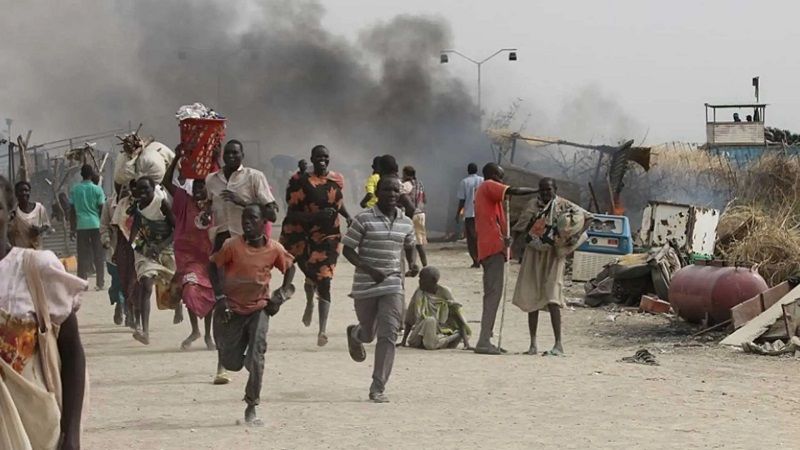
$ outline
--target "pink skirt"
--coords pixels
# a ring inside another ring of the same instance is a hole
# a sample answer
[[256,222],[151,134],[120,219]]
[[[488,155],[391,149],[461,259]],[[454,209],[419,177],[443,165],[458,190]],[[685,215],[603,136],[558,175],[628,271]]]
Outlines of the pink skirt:
[[215,296],[211,287],[207,287],[191,282],[185,281],[183,285],[182,296],[183,301],[189,311],[199,318],[205,318],[212,310],[215,304]]

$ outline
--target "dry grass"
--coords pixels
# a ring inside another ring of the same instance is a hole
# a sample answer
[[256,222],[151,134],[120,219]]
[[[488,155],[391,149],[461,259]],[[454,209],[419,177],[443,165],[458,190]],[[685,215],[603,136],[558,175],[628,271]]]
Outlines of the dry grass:
[[651,147],[651,162],[652,168],[646,177],[652,182],[659,182],[663,185],[668,185],[674,196],[685,197],[699,196],[705,203],[712,198],[731,197],[735,189],[736,183],[736,174],[727,159],[699,149],[696,145],[680,143],[666,143]]
[[724,211],[717,229],[717,251],[720,256],[730,261],[758,264],[761,275],[772,285],[778,284],[800,269],[800,171],[800,159],[776,154],[764,157],[754,163],[746,171],[739,174],[735,187],[736,196],[729,207]]
[[758,265],[759,271],[771,287],[778,284],[800,269],[800,231],[795,227],[789,225],[788,211],[782,212],[768,213],[754,205],[746,206],[740,205],[729,208],[722,216],[718,229],[717,253],[719,257],[729,261]]
[[[800,222],[800,212],[798,198],[800,191],[800,159],[779,154],[775,154],[761,158],[749,167],[745,173],[739,177],[736,194],[737,202],[741,204],[755,204],[760,205],[766,210],[775,210],[774,212],[788,213],[788,219],[794,225]],[[770,216],[777,217],[772,212]]]

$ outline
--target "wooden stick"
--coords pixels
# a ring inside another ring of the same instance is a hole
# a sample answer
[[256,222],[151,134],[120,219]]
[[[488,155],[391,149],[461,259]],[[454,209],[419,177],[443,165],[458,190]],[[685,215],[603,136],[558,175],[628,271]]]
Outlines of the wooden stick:
[[591,202],[589,202],[594,204],[595,212],[599,214],[600,213],[601,213],[600,209],[593,186],[594,185],[590,182],[589,181],[588,185],[591,197]]
[[20,165],[18,171],[20,180],[25,181],[30,181],[27,158],[26,156],[28,145],[32,131],[33,130],[29,130],[24,141],[21,135],[18,136],[17,141],[17,146],[19,151]]
[[610,178],[607,177],[606,180],[608,189],[611,208],[613,214],[616,209],[615,198],[612,186],[611,185]]
[[723,327],[729,325],[732,321],[732,319],[729,319],[725,321],[704,329],[698,332],[691,335],[689,339],[694,338],[706,333]]

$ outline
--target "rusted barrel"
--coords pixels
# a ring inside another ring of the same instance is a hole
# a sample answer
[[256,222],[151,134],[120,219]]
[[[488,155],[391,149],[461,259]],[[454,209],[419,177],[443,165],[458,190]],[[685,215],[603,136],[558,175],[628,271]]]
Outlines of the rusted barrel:
[[730,308],[768,289],[766,281],[759,275],[757,271],[746,267],[736,267],[728,266],[720,261],[703,262],[685,267],[676,272],[670,281],[669,294],[669,301],[678,315],[687,321],[693,323],[702,323],[706,318],[708,327],[730,319]]

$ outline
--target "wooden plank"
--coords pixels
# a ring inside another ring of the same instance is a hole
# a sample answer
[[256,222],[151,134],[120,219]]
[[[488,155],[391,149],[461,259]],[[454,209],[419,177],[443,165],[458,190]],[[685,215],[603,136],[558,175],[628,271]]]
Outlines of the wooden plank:
[[766,309],[762,308],[761,301],[762,297],[759,295],[738,305],[731,309],[731,315],[734,329],[739,329],[751,320],[761,314]]
[[742,303],[731,308],[734,329],[740,328],[776,303],[787,294],[789,293],[790,289],[788,282],[784,282]]
[[792,290],[788,282],[784,282],[762,293],[764,305],[765,310],[772,306],[780,300],[787,294]]
[[793,288],[793,289],[765,311],[756,317],[727,337],[720,343],[721,345],[738,346],[745,342],[751,342],[761,336],[772,327],[775,322],[783,317],[783,305],[791,304],[800,298],[800,286]]

